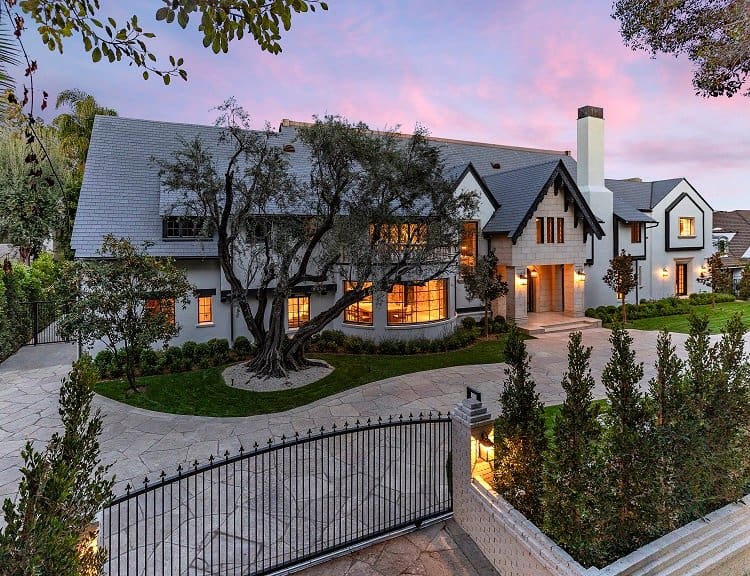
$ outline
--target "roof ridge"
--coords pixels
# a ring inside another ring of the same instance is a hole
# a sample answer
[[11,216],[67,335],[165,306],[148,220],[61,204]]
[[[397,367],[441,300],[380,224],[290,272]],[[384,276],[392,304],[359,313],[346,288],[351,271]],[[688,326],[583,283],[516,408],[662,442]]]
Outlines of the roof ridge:
[[[441,143],[456,144],[497,148],[516,151],[533,152],[563,156],[572,156],[571,150],[557,150],[518,146],[476,141],[441,137],[435,136],[427,136],[428,140]],[[279,127],[308,127],[314,123],[283,118]],[[410,138],[412,134],[393,132],[393,135],[400,138]],[[386,131],[370,129],[371,133],[382,134]]]
[[559,157],[558,159],[541,162],[527,165],[512,169],[506,170],[502,170],[498,172],[484,176],[482,178],[490,178],[496,176],[504,175],[519,171],[542,166],[549,164],[557,164],[563,161]]

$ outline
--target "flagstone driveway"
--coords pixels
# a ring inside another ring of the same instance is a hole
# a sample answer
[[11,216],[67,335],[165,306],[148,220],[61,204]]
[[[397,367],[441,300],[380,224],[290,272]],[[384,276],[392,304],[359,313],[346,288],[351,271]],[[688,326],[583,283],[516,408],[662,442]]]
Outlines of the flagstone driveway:
[[[97,395],[94,404],[105,414],[101,441],[103,461],[113,464],[112,471],[117,477],[116,493],[122,492],[127,482],[139,486],[145,476],[154,477],[162,470],[171,475],[178,464],[195,460],[204,463],[210,454],[236,453],[240,446],[248,447],[281,436],[356,420],[451,410],[463,398],[467,385],[479,390],[491,412],[497,414],[505,364],[495,364],[453,367],[400,376],[364,385],[286,412],[248,417],[218,418],[164,414],[131,407]],[[58,427],[57,394],[61,378],[66,374],[75,355],[75,346],[60,344],[25,348],[0,366],[0,499],[15,494],[19,477],[20,450],[28,439],[41,446]],[[566,352],[567,334],[556,333],[528,341],[532,370],[542,401],[549,404],[559,403],[564,399],[560,381],[567,365]],[[583,332],[584,343],[593,347],[592,371],[597,382],[609,355],[608,329],[592,329]],[[644,385],[652,374],[657,332],[633,331],[637,356],[645,365]],[[681,354],[685,335],[675,334],[673,338]],[[599,383],[595,391],[597,397],[604,397],[604,389]]]

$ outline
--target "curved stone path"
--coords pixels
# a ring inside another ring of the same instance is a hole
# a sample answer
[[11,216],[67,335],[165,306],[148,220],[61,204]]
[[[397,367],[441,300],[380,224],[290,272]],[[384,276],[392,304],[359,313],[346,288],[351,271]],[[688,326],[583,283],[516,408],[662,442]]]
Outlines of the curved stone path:
[[[122,491],[126,483],[140,485],[146,475],[153,479],[162,469],[172,475],[178,463],[196,460],[203,463],[210,454],[236,453],[241,445],[246,447],[282,436],[355,420],[451,410],[464,397],[466,386],[471,386],[483,393],[483,400],[493,414],[498,414],[505,364],[494,364],[453,367],[399,376],[367,384],[282,413],[246,417],[220,418],[164,414],[131,407],[100,396],[95,397],[95,404],[105,416],[101,441],[103,460],[111,464],[117,479],[116,493]],[[59,424],[57,397],[60,380],[67,372],[75,353],[75,347],[63,344],[23,348],[17,355],[0,365],[0,499],[15,494],[19,477],[20,451],[26,440],[44,443]],[[549,404],[560,403],[564,397],[560,382],[567,365],[567,333],[554,333],[528,341],[532,373],[542,400]],[[583,332],[583,342],[594,348],[591,365],[597,383],[609,355],[608,329],[591,329]],[[632,331],[638,359],[645,363],[644,385],[652,375],[657,332]],[[681,354],[686,336],[676,333],[673,338]],[[598,383],[595,396],[604,397],[604,389]]]

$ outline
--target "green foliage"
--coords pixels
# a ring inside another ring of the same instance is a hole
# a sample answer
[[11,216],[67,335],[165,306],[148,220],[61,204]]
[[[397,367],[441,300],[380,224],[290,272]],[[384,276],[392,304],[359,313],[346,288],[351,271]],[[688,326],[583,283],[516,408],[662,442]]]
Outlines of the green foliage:
[[636,287],[637,283],[635,271],[633,264],[633,258],[623,250],[620,254],[614,257],[609,261],[610,265],[603,278],[604,283],[612,289],[617,295],[621,302],[622,322],[627,322],[627,310],[625,301],[629,293]]
[[[147,251],[149,244],[137,249],[126,239],[117,239],[110,235],[105,237],[100,253],[102,259],[70,263],[65,268],[61,282],[63,291],[72,296],[69,311],[59,322],[58,327],[62,335],[72,337],[77,335],[86,346],[100,340],[114,354],[123,354],[125,375],[134,391],[136,374],[141,352],[160,340],[167,342],[179,333],[179,326],[174,321],[175,305],[188,306],[188,294],[192,288],[186,279],[185,272],[177,267],[172,260],[150,256]],[[166,303],[163,308],[148,310],[146,304],[150,298]]]
[[[23,13],[35,24],[42,41],[50,50],[62,53],[65,41],[72,37],[79,38],[85,51],[90,53],[93,62],[107,61],[112,62],[124,60],[142,70],[143,79],[148,79],[152,74],[161,77],[165,84],[169,85],[173,76],[187,80],[187,72],[183,67],[183,59],[169,55],[169,65],[159,64],[157,56],[150,50],[155,34],[144,30],[136,14],[119,24],[111,15],[101,13],[99,2],[84,0],[23,0],[19,3],[20,11],[10,2],[11,17],[18,17],[23,26]],[[292,13],[314,12],[316,6],[327,11],[327,3],[317,0],[276,0],[272,2],[257,0],[230,0],[219,3],[212,0],[165,0],[154,16],[156,20],[171,23],[175,21],[184,29],[194,15],[205,47],[211,47],[214,53],[227,52],[232,40],[241,40],[246,34],[251,36],[260,48],[274,54],[281,52],[281,26],[286,31],[290,30]]]
[[385,339],[377,343],[357,336],[349,336],[338,330],[325,330],[311,340],[307,350],[311,352],[340,352],[352,354],[363,354],[406,355],[442,352],[450,350],[457,350],[474,344],[480,332],[476,327],[468,328],[461,326],[451,334],[442,338],[430,340],[423,338],[408,340]]
[[[724,266],[720,252],[716,252],[706,259],[707,269],[707,273],[703,273],[696,279],[699,283],[703,284],[711,289],[713,295],[721,293],[732,294],[732,284],[731,271]],[[712,296],[712,306],[716,301],[715,296]]]
[[738,297],[743,300],[750,300],[750,264],[746,264],[743,269],[740,280],[738,286]]
[[238,355],[242,357],[246,357],[250,355],[253,349],[251,343],[248,338],[242,336],[238,336],[234,341],[233,348]]
[[102,422],[99,412],[91,412],[92,387],[97,378],[96,371],[89,357],[83,357],[63,381],[60,391],[59,411],[64,431],[53,435],[43,452],[38,452],[30,441],[21,452],[24,464],[17,500],[6,499],[3,508],[5,526],[0,531],[0,570],[4,575],[63,574],[74,576],[84,576],[99,572],[106,557],[106,550],[79,549],[81,535],[100,509],[111,499],[114,480],[106,478],[108,467],[101,464],[98,438],[101,432]]
[[547,454],[543,500],[544,518],[543,524],[545,532],[570,553],[586,565],[592,565],[597,559],[592,543],[597,538],[594,530],[597,513],[592,497],[596,480],[591,473],[601,428],[597,420],[599,406],[593,402],[592,390],[595,384],[590,368],[591,347],[583,347],[581,332],[575,332],[570,335],[568,346],[568,370],[563,377],[562,386],[566,393],[566,399],[554,421],[552,439]]
[[699,293],[693,293],[689,295],[688,300],[689,304],[693,306],[704,305],[715,303],[732,302],[736,300],[735,294],[729,293],[713,293],[701,292]]
[[741,90],[750,73],[750,20],[746,1],[732,0],[719,2],[707,0],[665,2],[658,0],[617,0],[613,7],[613,17],[619,21],[621,34],[627,46],[654,54],[661,53],[687,56],[695,66],[692,84],[699,95],[714,97],[724,95],[730,97]]
[[513,325],[510,329],[505,344],[505,356],[508,366],[505,370],[506,377],[500,400],[501,412],[495,424],[495,461],[494,479],[496,488],[503,497],[531,520],[535,522],[541,522],[541,502],[543,487],[543,458],[546,442],[543,408],[529,370],[530,360],[523,337],[519,329]]
[[616,324],[610,336],[612,354],[602,373],[602,381],[606,389],[609,405],[606,430],[601,448],[602,457],[601,468],[602,482],[596,495],[598,508],[603,522],[602,546],[614,557],[618,557],[649,541],[654,534],[653,520],[657,495],[652,466],[652,453],[648,433],[651,417],[644,395],[639,391],[639,383],[643,376],[643,364],[637,362],[632,345],[632,338],[626,330]]
[[508,283],[502,280],[497,271],[498,259],[493,249],[487,254],[478,258],[474,266],[461,266],[460,274],[468,298],[481,300],[484,310],[485,337],[490,334],[490,321],[489,316],[492,301],[508,293]]

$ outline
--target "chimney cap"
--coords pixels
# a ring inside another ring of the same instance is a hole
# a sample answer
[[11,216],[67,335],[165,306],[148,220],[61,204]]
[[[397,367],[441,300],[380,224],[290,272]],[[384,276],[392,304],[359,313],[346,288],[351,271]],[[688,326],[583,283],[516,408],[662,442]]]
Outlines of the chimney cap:
[[578,108],[578,119],[582,119],[588,117],[603,119],[603,108],[588,105]]

